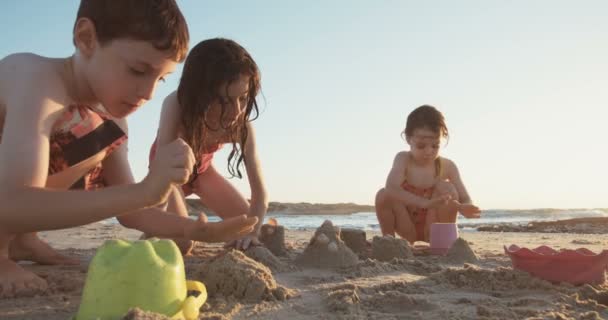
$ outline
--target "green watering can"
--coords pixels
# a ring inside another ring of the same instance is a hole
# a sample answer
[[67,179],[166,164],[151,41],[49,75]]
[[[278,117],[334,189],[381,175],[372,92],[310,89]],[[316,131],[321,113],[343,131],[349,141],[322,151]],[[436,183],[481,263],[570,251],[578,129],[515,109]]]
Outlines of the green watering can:
[[[120,319],[132,308],[137,307],[143,310],[162,314],[177,319],[193,320],[198,318],[200,308],[207,299],[206,287],[201,283],[194,281],[186,281],[183,258],[176,244],[170,240],[153,239],[139,240],[131,243],[123,240],[108,240],[98,250],[90,265],[79,309],[74,320],[111,320]],[[198,296],[187,296],[188,290],[201,292]]]

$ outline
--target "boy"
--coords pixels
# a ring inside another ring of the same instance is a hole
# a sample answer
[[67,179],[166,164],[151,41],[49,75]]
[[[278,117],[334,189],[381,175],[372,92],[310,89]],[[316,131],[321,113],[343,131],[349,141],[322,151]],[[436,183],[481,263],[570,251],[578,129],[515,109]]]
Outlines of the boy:
[[192,150],[180,139],[160,149],[147,177],[141,182],[135,183],[128,163],[126,117],[152,98],[157,82],[173,71],[186,55],[189,37],[186,23],[174,0],[150,1],[126,0],[81,0],[73,32],[75,55],[62,59],[53,59],[25,53],[12,55],[0,60],[0,207],[0,297],[14,297],[34,294],[46,288],[46,281],[21,267],[14,261],[27,260],[48,264],[78,263],[59,254],[36,236],[36,231],[73,227],[116,216],[122,224],[154,236],[207,241],[224,241],[240,237],[252,231],[257,219],[243,216],[217,223],[207,223],[204,218],[197,221],[165,213],[155,207],[164,203],[171,192],[177,192],[175,186],[185,183],[194,165]]

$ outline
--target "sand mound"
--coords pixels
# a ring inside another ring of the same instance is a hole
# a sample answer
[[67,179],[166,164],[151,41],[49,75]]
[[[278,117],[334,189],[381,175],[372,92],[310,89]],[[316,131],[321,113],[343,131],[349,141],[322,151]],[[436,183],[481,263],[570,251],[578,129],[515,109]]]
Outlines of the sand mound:
[[427,263],[423,261],[410,259],[399,259],[395,258],[390,261],[386,262],[370,259],[365,260],[352,267],[350,267],[342,270],[344,274],[354,277],[364,277],[375,276],[379,274],[387,273],[397,271],[406,271],[415,274],[422,275],[426,275],[443,270],[439,265],[435,264]]
[[264,300],[284,300],[293,295],[293,291],[277,285],[270,270],[265,266],[248,257],[240,251],[232,250],[203,264],[194,273],[197,278],[204,283],[210,296],[219,295],[241,299],[247,302],[258,302]]
[[330,220],[326,220],[316,231],[303,253],[296,258],[296,263],[301,266],[323,268],[339,268],[350,267],[356,265],[358,261],[357,255],[350,249],[346,246],[339,236],[340,231],[338,227],[334,227]]
[[592,300],[608,308],[608,288],[603,287],[597,288],[597,289],[590,285],[584,285],[580,290],[578,294],[578,300]]
[[392,281],[385,283],[359,288],[361,292],[367,295],[374,295],[380,293],[386,292],[390,292],[394,291],[406,294],[422,294],[433,293],[434,291],[415,282],[409,282],[404,280],[402,281]]
[[421,293],[420,288],[403,282],[400,286],[389,284],[368,288],[359,286],[352,284],[346,284],[333,287],[328,293],[325,300],[328,308],[331,312],[341,314],[349,319],[399,318],[403,318],[405,309],[409,315],[410,312],[421,312],[439,310],[439,307],[435,304],[431,303],[428,299],[411,296],[409,293],[419,296]]
[[134,309],[130,309],[128,313],[121,319],[124,320],[169,320],[172,318],[156,313],[144,311],[138,308],[132,308]]
[[413,257],[412,249],[408,241],[404,239],[396,238],[388,235],[381,237],[377,236],[373,238],[372,245],[372,257],[380,261],[389,261],[395,258],[403,258],[405,259]]
[[327,306],[329,310],[333,313],[354,314],[358,313],[360,310],[359,306],[360,300],[357,290],[357,286],[351,284],[347,284],[332,288],[327,295],[326,300]]
[[453,244],[449,250],[446,256],[448,262],[453,264],[474,263],[478,262],[479,260],[478,256],[475,253],[470,247],[467,241],[459,237]]
[[530,276],[529,274],[511,268],[499,267],[495,269],[482,269],[473,265],[465,264],[463,268],[449,268],[441,272],[431,275],[429,278],[440,284],[449,284],[458,288],[477,289],[484,291],[503,291],[523,289],[538,290],[555,290],[559,288],[544,280]]
[[439,307],[425,298],[416,298],[403,292],[397,291],[382,291],[375,294],[366,296],[362,303],[366,309],[371,310],[375,313],[384,314],[402,314],[404,310],[412,313],[416,311],[420,312],[425,311],[437,310]]
[[264,265],[270,269],[273,273],[284,272],[289,271],[293,269],[287,264],[281,261],[268,249],[264,247],[260,246],[254,246],[245,251],[245,253],[248,257]]

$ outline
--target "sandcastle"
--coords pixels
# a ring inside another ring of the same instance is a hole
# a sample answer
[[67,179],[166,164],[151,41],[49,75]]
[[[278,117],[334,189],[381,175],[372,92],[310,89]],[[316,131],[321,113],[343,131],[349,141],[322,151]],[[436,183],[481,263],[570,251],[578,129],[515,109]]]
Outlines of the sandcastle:
[[328,268],[337,268],[350,267],[356,265],[359,260],[356,254],[349,248],[345,244],[340,238],[340,231],[339,227],[335,227],[331,221],[326,220],[315,232],[304,252],[296,258],[296,264],[307,267]]
[[368,248],[368,243],[366,239],[366,235],[365,231],[359,229],[347,228],[343,228],[340,233],[340,237],[343,242],[355,253],[360,255],[366,252],[367,246]]
[[274,255],[278,256],[282,256],[286,255],[287,251],[285,244],[285,230],[283,226],[278,225],[277,220],[273,218],[269,219],[267,224],[262,225],[260,232],[260,240]]
[[413,257],[412,249],[408,241],[404,239],[396,238],[387,234],[386,236],[374,236],[372,243],[372,258],[381,261],[390,261],[394,258],[405,259]]

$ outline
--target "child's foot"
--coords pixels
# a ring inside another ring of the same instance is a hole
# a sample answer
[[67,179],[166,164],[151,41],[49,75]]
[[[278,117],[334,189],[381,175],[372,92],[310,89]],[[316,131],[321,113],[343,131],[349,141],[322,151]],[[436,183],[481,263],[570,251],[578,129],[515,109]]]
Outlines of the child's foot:
[[15,261],[21,261],[25,260],[34,262],[45,265],[76,265],[81,264],[79,260],[68,257],[61,254],[51,247],[45,242],[39,239],[36,234],[26,234],[18,236],[10,243],[9,251],[11,259]]
[[9,298],[31,296],[45,291],[48,286],[46,281],[32,273],[24,269],[9,259],[5,258],[0,258],[0,298]]

